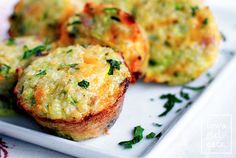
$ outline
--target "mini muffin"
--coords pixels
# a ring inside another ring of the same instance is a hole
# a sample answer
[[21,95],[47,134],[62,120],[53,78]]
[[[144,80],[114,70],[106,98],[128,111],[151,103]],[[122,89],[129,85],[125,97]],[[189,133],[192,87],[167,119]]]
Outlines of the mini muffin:
[[213,65],[216,60],[218,53],[220,42],[220,34],[216,23],[211,11],[199,1],[195,0],[157,0],[142,0],[135,3],[136,7],[134,12],[136,18],[148,33],[150,44],[150,58],[148,67],[145,73],[145,81],[150,82],[167,83],[171,85],[175,85],[184,84],[195,79]]
[[121,56],[110,48],[98,46],[90,46],[86,47],[76,46],[69,46],[71,47],[60,48],[56,49],[47,56],[38,59],[31,63],[31,65],[26,68],[19,80],[15,89],[19,106],[27,112],[42,126],[53,131],[58,135],[63,137],[72,139],[77,141],[96,137],[107,132],[108,128],[112,126],[121,111],[124,95],[129,82],[130,74]]
[[16,70],[22,68],[26,67],[30,62],[31,61],[33,56],[37,56],[42,55],[42,51],[46,50],[46,46],[43,43],[43,42],[38,39],[34,37],[23,37],[21,38],[9,39],[9,40],[2,42],[0,42],[0,95],[5,95],[9,96],[11,90],[15,84],[17,76],[16,74]]
[[20,0],[16,6],[13,14],[10,19],[11,25],[10,31],[10,35],[13,37],[25,35],[36,35],[41,37],[42,38],[46,37],[51,41],[57,40],[59,38],[60,28],[64,20],[74,12],[74,9],[71,0]]
[[136,20],[144,29],[148,35],[150,46],[150,58],[148,66],[145,72],[145,82],[151,82],[166,83],[172,85],[184,84],[197,78],[210,67],[213,65],[217,57],[220,43],[220,36],[218,28],[212,13],[208,7],[204,6],[201,0],[132,0],[120,2],[115,0],[92,0],[106,3],[107,2],[121,8],[129,11],[134,16]]
[[133,81],[135,81],[138,77],[142,75],[147,65],[149,56],[148,49],[148,41],[144,33],[140,27],[135,21],[133,17],[127,13],[121,10],[105,4],[86,3],[82,12],[71,17],[66,24],[62,29],[62,36],[60,42],[62,44],[71,44],[78,43],[83,45],[90,44],[99,44],[104,46],[108,46],[114,49],[122,54],[127,65],[129,69],[133,76]]

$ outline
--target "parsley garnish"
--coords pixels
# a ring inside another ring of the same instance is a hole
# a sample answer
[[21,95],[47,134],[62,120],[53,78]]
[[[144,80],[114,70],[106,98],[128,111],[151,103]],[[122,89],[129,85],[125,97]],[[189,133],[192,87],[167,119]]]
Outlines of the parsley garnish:
[[204,86],[195,87],[185,86],[183,86],[183,89],[188,89],[194,91],[201,91],[205,89],[206,87],[206,85],[202,85]]
[[108,74],[109,75],[113,75],[114,73],[114,71],[115,69],[120,70],[120,68],[121,62],[116,60],[110,59],[106,61],[108,62],[107,63],[111,64],[110,65],[110,68]]
[[140,126],[136,126],[134,129],[133,135],[133,139],[128,141],[123,141],[118,144],[122,146],[126,149],[128,149],[132,148],[133,145],[138,143],[139,142],[143,139],[143,133],[144,129]]
[[147,139],[151,139],[155,137],[157,135],[153,132],[152,132],[147,135],[146,136]]
[[70,68],[74,68],[78,66],[79,65],[75,63],[73,64],[68,64],[68,65]]
[[183,88],[180,92],[180,96],[186,100],[189,100],[190,98],[189,94],[183,91]]
[[33,55],[37,55],[46,50],[47,49],[47,45],[40,45],[32,49],[28,49],[29,48],[25,47],[26,49],[24,52],[23,57],[23,59],[27,59],[33,56]]
[[115,8],[105,8],[102,10],[106,13],[109,13],[114,15],[118,13],[116,12],[119,11]]
[[209,21],[208,17],[207,19],[206,17],[203,21],[203,25],[205,26],[208,25]]
[[167,101],[164,105],[164,107],[166,110],[161,114],[158,116],[161,117],[166,116],[172,109],[176,103],[181,103],[182,101],[173,94],[165,94],[167,95],[163,95],[159,98],[162,99],[167,99]]
[[35,75],[39,77],[46,75],[47,73],[45,69],[43,70],[41,70]]
[[196,6],[191,8],[192,14],[193,17],[197,15],[196,14],[199,9],[199,8],[200,7]]
[[70,97],[70,103],[74,106],[76,106],[78,103],[78,101],[72,97]]
[[175,10],[179,11],[183,9],[183,6],[182,5],[177,3],[176,5],[175,3]]
[[78,83],[78,87],[79,86],[82,88],[87,89],[89,87],[90,83],[88,81],[84,80],[82,80],[82,81]]
[[157,127],[161,127],[163,125],[158,123],[153,123],[153,125]]
[[5,64],[0,64],[0,73],[2,76],[6,76],[9,72],[11,67]]
[[149,61],[149,65],[152,66],[156,66],[157,64],[157,62],[151,59]]
[[13,38],[9,38],[7,42],[7,45],[10,46],[17,44],[15,43],[15,39]]

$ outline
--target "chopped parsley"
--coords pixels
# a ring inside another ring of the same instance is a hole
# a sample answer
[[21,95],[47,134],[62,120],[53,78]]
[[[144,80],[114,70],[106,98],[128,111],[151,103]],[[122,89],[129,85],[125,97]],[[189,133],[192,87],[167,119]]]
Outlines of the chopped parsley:
[[105,8],[102,10],[106,13],[113,14],[113,15],[117,14],[117,11],[119,11],[115,8]]
[[186,100],[189,100],[190,98],[189,94],[183,91],[183,88],[180,92],[180,96]]
[[167,95],[163,95],[159,98],[162,99],[167,99],[167,101],[164,105],[164,107],[166,110],[162,113],[159,115],[157,116],[161,117],[166,116],[172,109],[176,103],[181,103],[182,101],[173,94],[165,94]]
[[120,68],[121,62],[116,60],[110,59],[106,61],[108,62],[106,63],[108,63],[110,64],[110,68],[108,72],[108,75],[113,75],[114,73],[115,68],[116,70],[120,70]]
[[26,45],[25,47],[26,51],[25,49],[23,56],[23,59],[27,59],[35,55],[37,56],[41,54],[41,53],[47,49],[47,45],[40,45],[36,47],[35,47],[32,49],[28,49],[28,48]]
[[206,87],[206,85],[202,85],[204,86],[195,87],[187,86],[183,86],[183,89],[188,89],[194,91],[201,91],[205,89]]
[[163,125],[158,123],[153,123],[153,126],[160,127]]
[[70,97],[70,103],[74,106],[76,106],[78,103],[78,101],[72,97]]
[[153,132],[152,132],[147,135],[146,136],[147,139],[151,139],[155,138],[156,134]]
[[133,145],[139,143],[143,138],[143,133],[144,129],[140,126],[136,126],[134,129],[133,134],[133,139],[128,141],[123,141],[118,144],[122,146],[126,149],[128,149],[132,148]]
[[74,68],[78,66],[79,65],[75,63],[73,64],[68,64],[68,65],[70,68]]
[[70,49],[67,51],[66,52],[66,53],[70,53],[74,50]]
[[203,25],[205,26],[208,25],[209,21],[208,17],[207,19],[206,17],[203,21]]
[[79,86],[82,88],[87,89],[89,87],[90,83],[88,81],[84,80],[82,80],[82,81],[78,83],[78,87]]
[[179,11],[183,9],[183,6],[180,4],[176,3],[175,6],[175,10]]
[[44,69],[45,70],[40,70],[39,72],[35,74],[38,78],[39,77],[43,76],[47,74],[46,70]]
[[199,9],[199,7],[197,6],[193,6],[195,7],[191,7],[191,13],[193,17],[197,15],[196,14]]
[[4,76],[8,75],[9,72],[11,67],[5,64],[0,64],[0,73],[3,77]]
[[154,60],[150,59],[149,61],[149,65],[152,66],[156,66],[157,64],[158,63]]
[[16,43],[14,38],[9,38],[7,42],[7,45],[10,46],[17,44]]
[[60,69],[69,68],[78,69],[78,65],[80,64],[74,63],[72,64],[60,64],[59,69],[60,71]]

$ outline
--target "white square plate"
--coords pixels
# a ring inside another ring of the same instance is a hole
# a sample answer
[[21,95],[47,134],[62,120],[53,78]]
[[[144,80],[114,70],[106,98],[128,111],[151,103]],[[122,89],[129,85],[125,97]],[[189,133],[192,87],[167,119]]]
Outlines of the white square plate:
[[[178,94],[181,88],[182,87],[171,87],[163,85],[151,84],[144,84],[140,82],[135,85],[131,85],[127,92],[123,110],[115,125],[111,129],[108,135],[102,136],[98,138],[80,142],[75,142],[44,133],[35,123],[31,118],[20,115],[9,117],[0,117],[0,133],[6,135],[13,137],[48,148],[74,156],[81,157],[100,157],[104,158],[127,157],[144,157],[153,156],[154,149],[157,148],[160,141],[162,142],[166,141],[166,137],[170,137],[186,124],[190,118],[198,114],[199,110],[204,108],[211,95],[221,87],[226,80],[229,73],[234,73],[236,65],[236,59],[230,51],[235,49],[234,44],[236,41],[236,27],[230,15],[233,15],[234,11],[216,7],[214,10],[219,23],[220,29],[227,37],[227,41],[222,43],[222,49],[217,62],[209,71],[215,78],[207,88],[200,93],[188,91],[191,96],[193,104],[187,108],[184,108],[187,102],[176,105],[166,117],[159,117],[157,116],[165,110],[163,107],[164,102],[158,98],[163,94],[171,93]],[[128,140],[132,138],[132,130],[136,125],[140,125],[145,129],[144,134],[145,135],[151,132],[159,133],[163,134],[161,138],[148,140],[144,138],[140,143],[134,145],[132,149],[126,150],[117,144],[124,140]],[[209,80],[207,73],[188,85],[195,86],[205,85]],[[163,125],[159,127],[153,126],[153,123],[159,123]],[[180,112],[175,112],[180,108],[185,109]],[[4,4],[0,3],[0,7]]]

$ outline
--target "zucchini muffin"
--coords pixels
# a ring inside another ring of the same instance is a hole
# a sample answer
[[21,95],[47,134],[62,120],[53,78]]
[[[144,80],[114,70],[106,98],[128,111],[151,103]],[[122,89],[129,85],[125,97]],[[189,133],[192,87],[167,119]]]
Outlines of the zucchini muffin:
[[184,84],[198,77],[210,67],[213,65],[217,57],[220,43],[220,34],[215,20],[212,13],[208,7],[203,4],[201,0],[130,0],[122,3],[114,0],[97,0],[101,2],[108,2],[123,9],[128,9],[131,14],[132,14],[148,34],[150,46],[150,58],[148,66],[145,72],[145,82],[151,82],[166,83],[172,85]]
[[62,30],[62,35],[60,43],[65,44],[72,44],[77,43],[85,45],[88,44],[99,44],[104,46],[108,46],[114,49],[122,54],[127,65],[129,69],[133,76],[133,81],[139,78],[138,77],[142,75],[147,65],[149,56],[148,50],[149,46],[146,36],[140,27],[135,21],[133,17],[127,13],[121,10],[105,4],[86,3],[84,7],[83,12],[76,14],[70,18],[65,26]]
[[199,1],[193,0],[142,0],[137,6],[135,13],[138,20],[148,33],[151,47],[149,65],[145,74],[145,81],[150,82],[167,83],[171,85],[185,84],[186,83],[193,80],[198,77],[209,68],[213,65],[216,60],[218,53],[220,42],[220,34],[216,23],[211,11],[210,11],[208,7],[202,5]]
[[17,97],[19,106],[31,115],[42,126],[53,131],[58,135],[67,138],[79,141],[80,140],[96,137],[107,132],[108,128],[111,127],[117,118],[121,110],[124,96],[130,78],[130,74],[121,56],[109,48],[98,46],[90,46],[86,47],[76,46],[71,46],[69,47],[56,49],[47,56],[38,59],[33,62],[25,69],[16,86],[15,91]]
[[20,38],[10,39],[6,41],[2,42],[0,42],[0,95],[5,95],[9,96],[11,90],[15,84],[17,77],[16,70],[22,68],[26,67],[30,62],[34,56],[39,56],[43,54],[41,53],[47,49],[46,45],[42,44],[44,43],[38,39],[34,37],[22,37]]
[[13,14],[10,19],[11,25],[10,31],[10,35],[13,37],[25,35],[37,35],[41,37],[41,38],[45,38],[46,37],[51,41],[57,40],[59,38],[60,28],[62,24],[67,18],[69,16],[74,13],[74,8],[72,4],[73,4],[71,0],[20,0],[16,6]]

